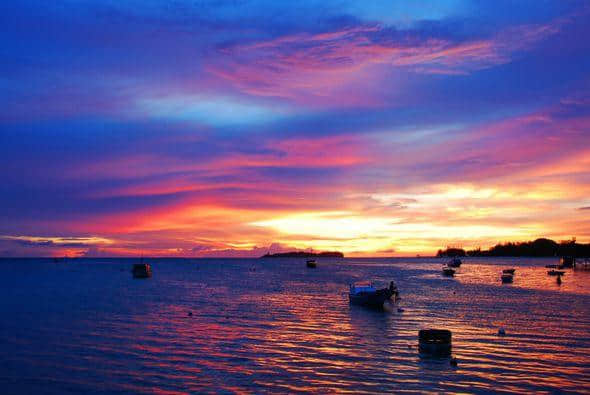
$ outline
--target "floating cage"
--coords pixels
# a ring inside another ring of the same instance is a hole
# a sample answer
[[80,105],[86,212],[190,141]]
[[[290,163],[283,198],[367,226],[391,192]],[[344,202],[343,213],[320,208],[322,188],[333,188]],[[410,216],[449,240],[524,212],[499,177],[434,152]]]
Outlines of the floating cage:
[[426,355],[442,357],[450,356],[452,347],[452,333],[450,330],[434,329],[425,329],[419,331],[419,352]]

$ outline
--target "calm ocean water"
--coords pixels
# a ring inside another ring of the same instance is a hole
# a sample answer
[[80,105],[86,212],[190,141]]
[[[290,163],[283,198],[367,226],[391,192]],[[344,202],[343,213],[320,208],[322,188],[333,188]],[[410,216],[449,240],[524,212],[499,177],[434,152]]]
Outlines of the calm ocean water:
[[[134,281],[129,270],[133,260],[111,259],[78,259],[55,263],[50,260],[0,260],[0,389],[3,394],[125,393],[176,394],[203,392],[243,393],[426,392],[523,392],[590,391],[590,272],[567,272],[560,287],[543,266],[557,261],[553,259],[467,259],[454,279],[440,276],[440,259],[364,259],[318,260],[318,269],[307,269],[302,259],[251,259],[151,260],[154,278]],[[367,279],[396,282],[400,290],[402,312],[381,313],[349,305],[346,293],[350,282]],[[430,327],[453,330],[453,353],[460,363],[451,367],[448,359],[421,359],[417,350],[417,330]],[[502,268],[517,267],[514,284],[502,285],[498,276]],[[505,327],[506,337],[497,336],[498,327]]]

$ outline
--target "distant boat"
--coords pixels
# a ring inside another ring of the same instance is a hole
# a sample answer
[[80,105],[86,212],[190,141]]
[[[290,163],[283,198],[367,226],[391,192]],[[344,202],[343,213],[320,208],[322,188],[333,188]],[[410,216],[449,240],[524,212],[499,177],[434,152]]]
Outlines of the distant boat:
[[132,269],[133,277],[136,278],[148,278],[152,277],[152,273],[151,266],[148,264],[143,262],[143,258],[141,258],[141,263],[137,264],[134,264]]
[[590,270],[590,259],[587,258],[583,260],[585,261],[580,260],[576,261],[576,263],[574,267],[574,270]]
[[443,266],[442,270],[442,274],[445,276],[454,276],[455,272],[456,271],[452,268],[447,266]]
[[501,275],[501,279],[502,283],[512,283],[513,281],[513,274],[507,273],[505,273]]
[[391,301],[395,302],[399,298],[399,293],[393,281],[391,281],[389,287],[378,289],[371,283],[358,283],[350,285],[349,294],[349,302],[352,304],[379,309],[383,309],[384,302]]
[[572,268],[574,267],[576,263],[576,259],[574,257],[570,256],[565,256],[560,258],[560,262],[558,267],[559,269],[568,268]]
[[554,264],[548,264],[550,265],[545,265],[545,268],[550,268],[554,269],[558,267],[558,265]]
[[461,259],[455,257],[446,265],[449,267],[460,267],[462,263]]
[[551,270],[547,272],[548,275],[555,276],[560,276],[565,274],[565,271],[553,270]]
[[307,260],[306,265],[309,268],[316,268],[317,266],[316,261],[314,260]]
[[509,268],[511,269],[504,269],[503,272],[505,274],[509,274],[513,275],[515,273],[515,269],[513,268]]

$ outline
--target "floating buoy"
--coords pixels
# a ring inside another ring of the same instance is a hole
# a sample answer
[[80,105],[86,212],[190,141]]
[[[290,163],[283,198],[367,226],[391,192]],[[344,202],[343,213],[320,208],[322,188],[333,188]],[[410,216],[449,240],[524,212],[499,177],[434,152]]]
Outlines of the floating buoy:
[[419,330],[419,350],[421,354],[424,354],[436,356],[451,356],[452,340],[452,334],[450,330],[428,329],[428,330]]
[[458,361],[456,357],[452,357],[450,361],[450,365],[456,367],[458,365]]
[[505,330],[504,328],[500,328],[498,331],[498,335],[501,336],[505,336],[506,334]]

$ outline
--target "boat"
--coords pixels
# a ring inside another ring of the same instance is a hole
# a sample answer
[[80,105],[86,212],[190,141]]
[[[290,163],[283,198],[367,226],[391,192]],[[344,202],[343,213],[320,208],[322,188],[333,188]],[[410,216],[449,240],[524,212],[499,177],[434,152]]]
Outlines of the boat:
[[448,267],[460,267],[462,263],[461,259],[460,259],[456,257],[449,262],[447,264]]
[[512,283],[513,281],[513,275],[508,273],[505,273],[501,275],[501,279],[502,283]]
[[421,355],[428,355],[440,357],[449,356],[451,355],[452,345],[452,333],[450,330],[434,329],[424,329],[419,331],[419,351]]
[[553,270],[551,270],[546,273],[549,275],[556,276],[560,276],[565,274],[565,271]]
[[133,277],[136,278],[148,278],[152,277],[152,273],[151,266],[148,264],[143,262],[143,257],[140,264],[134,264],[132,269]]
[[314,260],[307,260],[306,265],[309,268],[316,268],[317,266],[316,261]]
[[568,268],[573,268],[576,264],[576,260],[574,257],[570,256],[564,256],[560,258],[559,266],[558,267],[559,269]]
[[384,303],[389,301],[394,302],[399,298],[399,293],[396,286],[392,280],[387,288],[378,289],[371,283],[359,283],[351,284],[349,288],[349,302],[352,304],[379,309],[384,309]]
[[456,271],[452,268],[447,266],[443,266],[442,270],[442,274],[445,276],[454,276],[455,272]]
[[511,269],[504,269],[502,272],[505,274],[509,274],[513,275],[515,273],[515,269],[513,268],[509,268]]
[[559,266],[555,264],[548,264],[550,265],[545,265],[545,268],[548,268],[555,269]]

